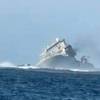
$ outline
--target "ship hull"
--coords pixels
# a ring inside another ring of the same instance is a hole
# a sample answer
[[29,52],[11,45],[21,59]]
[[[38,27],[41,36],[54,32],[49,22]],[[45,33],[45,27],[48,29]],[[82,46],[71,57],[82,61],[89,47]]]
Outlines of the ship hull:
[[81,63],[80,61],[76,60],[76,58],[75,57],[71,57],[63,55],[56,55],[56,56],[49,58],[39,63],[38,66],[45,68],[56,69],[74,69],[87,70],[91,70],[89,69],[93,70],[94,68],[94,66],[92,64],[88,63]]

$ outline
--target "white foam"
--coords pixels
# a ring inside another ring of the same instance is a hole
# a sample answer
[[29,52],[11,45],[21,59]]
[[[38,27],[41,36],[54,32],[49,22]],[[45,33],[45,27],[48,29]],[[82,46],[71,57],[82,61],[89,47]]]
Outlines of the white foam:
[[19,66],[16,68],[25,69],[37,69],[39,67],[33,66]]
[[70,69],[71,71],[75,71],[78,72],[76,71],[81,72],[89,72],[91,70],[87,70],[77,69]]
[[29,66],[25,64],[26,65],[20,66],[19,66],[13,63],[8,61],[3,61],[5,62],[0,62],[0,68],[7,68],[5,67],[10,68],[14,68],[27,69],[31,69],[29,68],[34,69],[40,68],[39,67],[31,65]]
[[[43,67],[42,66],[41,67],[38,67],[38,66],[33,66],[33,65],[28,66],[26,63],[24,66],[17,66],[17,65],[11,62],[5,61],[0,63],[0,67],[2,68],[3,67],[4,68],[4,67],[8,67],[8,68],[20,68],[20,69],[39,69],[39,68],[42,69],[42,68],[45,69],[45,68],[48,68],[48,69],[50,68],[51,69],[51,67],[47,67],[47,66]],[[56,68],[54,70],[70,70],[70,71],[74,71],[75,72],[76,71],[76,72],[78,71],[78,72],[90,72],[91,70],[82,70],[82,69],[70,69],[70,68],[63,68],[61,67],[61,68]],[[100,69],[97,69],[97,70],[96,69],[94,71],[98,71],[99,70],[100,71]],[[92,71],[93,71],[93,70]]]
[[4,61],[6,62],[1,62],[0,65],[0,67],[16,67],[16,65],[10,62]]

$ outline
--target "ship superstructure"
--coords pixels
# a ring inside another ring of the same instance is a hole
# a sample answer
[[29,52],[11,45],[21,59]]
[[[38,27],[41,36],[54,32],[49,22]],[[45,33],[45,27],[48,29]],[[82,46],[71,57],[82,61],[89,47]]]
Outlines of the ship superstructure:
[[70,44],[66,43],[65,39],[61,39],[61,40],[57,38],[55,42],[45,49],[41,55],[40,56],[40,60],[38,64],[36,65],[41,66],[45,66],[51,68],[84,68],[82,69],[89,68],[93,68],[93,65],[89,63],[88,62],[86,57],[84,56],[82,57],[80,61],[79,61],[75,58],[76,54],[76,52],[72,47]]
[[60,40],[57,38],[55,43],[54,43],[44,50],[42,54],[40,56],[41,60],[45,60],[58,55],[71,56],[73,56],[73,58],[76,54],[72,47],[70,46],[72,45],[67,44],[65,40],[65,39]]

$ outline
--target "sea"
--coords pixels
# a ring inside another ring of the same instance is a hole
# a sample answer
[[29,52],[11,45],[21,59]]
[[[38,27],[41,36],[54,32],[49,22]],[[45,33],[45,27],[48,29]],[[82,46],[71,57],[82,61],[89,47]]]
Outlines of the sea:
[[29,69],[11,68],[1,68],[0,71],[0,100],[100,100],[100,73],[96,72],[95,73],[89,72],[78,72],[68,71],[64,72],[54,71],[56,72],[48,71],[37,71],[33,69]]

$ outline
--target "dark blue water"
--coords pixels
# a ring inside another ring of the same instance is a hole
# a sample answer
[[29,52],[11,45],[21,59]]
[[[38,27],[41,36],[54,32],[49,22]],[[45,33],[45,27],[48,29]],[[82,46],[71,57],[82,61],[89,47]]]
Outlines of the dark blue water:
[[37,72],[30,70],[12,69],[0,69],[0,100],[100,100],[100,75],[95,73],[96,74],[88,73],[74,73],[70,72],[64,73],[57,73],[41,72]]

